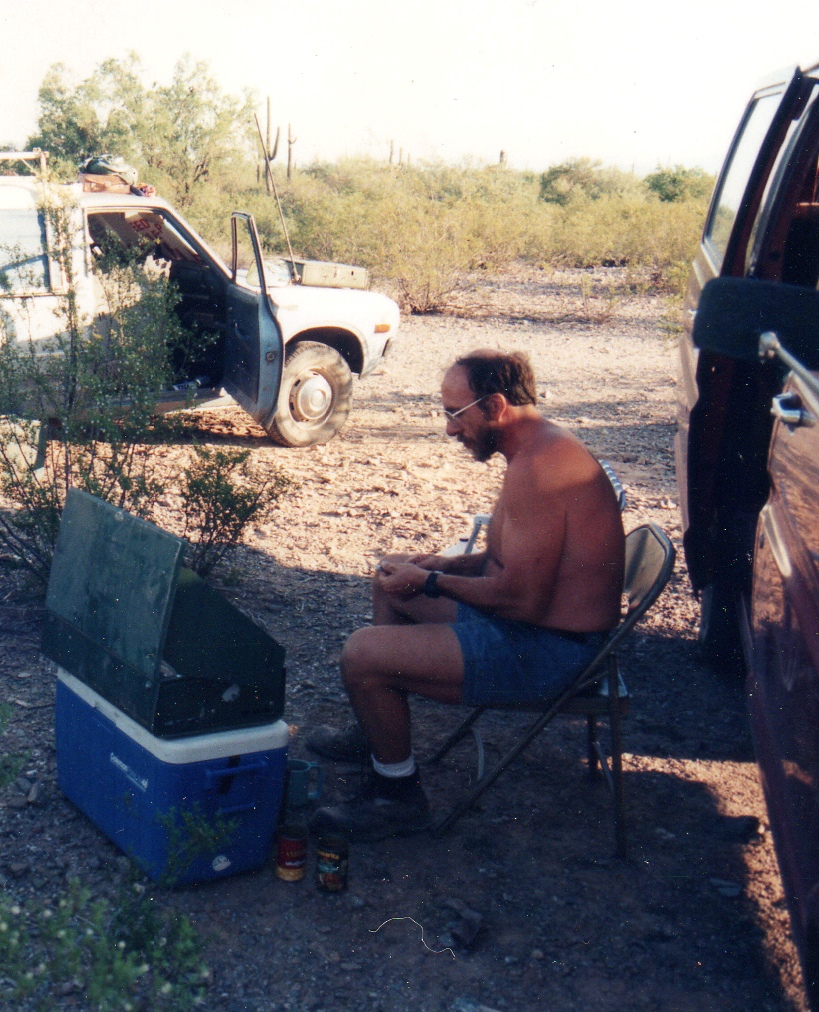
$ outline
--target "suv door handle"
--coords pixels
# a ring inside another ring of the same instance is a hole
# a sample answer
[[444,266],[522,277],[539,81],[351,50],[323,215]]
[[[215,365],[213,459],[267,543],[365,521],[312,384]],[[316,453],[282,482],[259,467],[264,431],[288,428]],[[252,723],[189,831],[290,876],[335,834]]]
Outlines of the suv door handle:
[[814,418],[801,407],[798,397],[790,392],[775,396],[772,400],[771,412],[772,416],[790,428],[813,424]]

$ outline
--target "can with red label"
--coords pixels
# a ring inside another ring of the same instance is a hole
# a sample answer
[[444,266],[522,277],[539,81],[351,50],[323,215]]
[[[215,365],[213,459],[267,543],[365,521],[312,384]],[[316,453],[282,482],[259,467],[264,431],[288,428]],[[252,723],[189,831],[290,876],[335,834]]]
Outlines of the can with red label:
[[317,849],[316,884],[321,891],[330,892],[340,892],[347,888],[348,880],[348,868],[349,846],[347,838],[339,836],[327,836],[320,838]]
[[285,881],[297,881],[304,878],[306,871],[308,837],[306,827],[296,824],[289,823],[282,826],[277,833],[275,871],[276,876]]

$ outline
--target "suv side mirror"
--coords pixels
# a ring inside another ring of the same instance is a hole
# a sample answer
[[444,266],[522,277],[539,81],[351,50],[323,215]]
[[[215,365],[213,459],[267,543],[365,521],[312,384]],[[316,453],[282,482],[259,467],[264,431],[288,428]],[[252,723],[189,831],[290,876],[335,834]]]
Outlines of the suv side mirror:
[[[791,354],[808,370],[819,370],[819,292],[809,288],[749,278],[723,277],[710,280],[703,288],[696,313],[692,335],[694,344],[699,348],[748,361],[758,361],[776,351],[767,335],[773,331]],[[759,341],[764,333],[767,341]]]

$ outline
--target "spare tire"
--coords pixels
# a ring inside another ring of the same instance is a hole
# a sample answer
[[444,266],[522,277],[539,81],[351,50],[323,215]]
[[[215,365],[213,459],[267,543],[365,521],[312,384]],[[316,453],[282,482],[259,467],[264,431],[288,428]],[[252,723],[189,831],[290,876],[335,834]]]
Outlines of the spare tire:
[[276,411],[265,429],[271,439],[282,446],[299,447],[325,443],[331,439],[344,424],[352,405],[352,374],[346,360],[334,349],[318,342],[303,342],[290,349],[286,356]]

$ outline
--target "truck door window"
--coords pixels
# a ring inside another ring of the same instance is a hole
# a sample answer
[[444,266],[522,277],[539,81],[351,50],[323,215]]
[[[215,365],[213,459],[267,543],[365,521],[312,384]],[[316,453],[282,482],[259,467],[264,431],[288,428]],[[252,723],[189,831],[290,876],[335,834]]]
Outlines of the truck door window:
[[748,111],[742,132],[735,145],[731,157],[714,202],[704,235],[705,243],[718,270],[722,263],[729,238],[743,198],[760,148],[782,99],[782,94],[778,92],[762,96],[754,101]]
[[47,251],[45,219],[43,213],[36,209],[5,210],[0,217],[0,289],[18,295],[46,292],[50,291],[50,275]]

